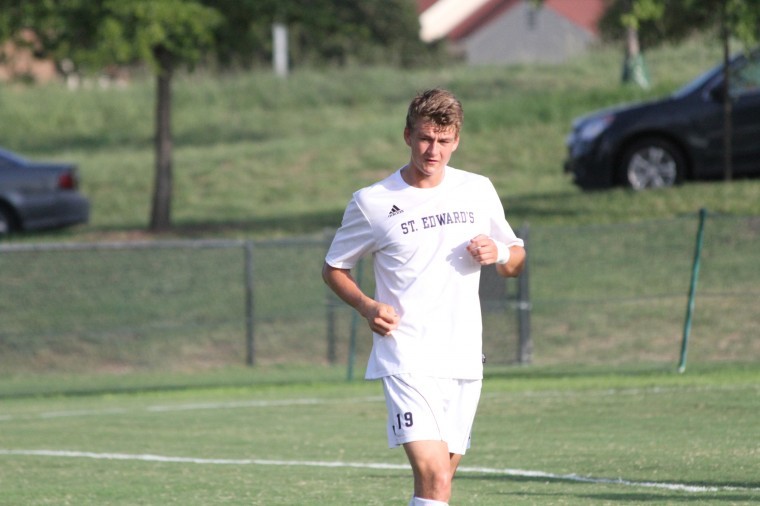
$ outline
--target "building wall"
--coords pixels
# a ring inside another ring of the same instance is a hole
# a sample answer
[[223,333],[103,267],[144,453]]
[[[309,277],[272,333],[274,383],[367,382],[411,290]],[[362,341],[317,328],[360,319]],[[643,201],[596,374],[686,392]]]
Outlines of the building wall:
[[526,2],[521,2],[457,43],[457,47],[465,56],[468,63],[477,65],[490,64],[531,63],[539,62],[548,63],[560,63],[583,52],[596,40],[595,36],[547,7],[536,9]]

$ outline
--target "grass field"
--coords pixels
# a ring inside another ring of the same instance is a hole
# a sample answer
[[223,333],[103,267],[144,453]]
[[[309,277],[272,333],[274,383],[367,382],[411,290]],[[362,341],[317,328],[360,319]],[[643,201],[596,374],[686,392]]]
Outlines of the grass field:
[[[267,379],[267,371],[238,371],[239,385],[149,392],[108,388],[85,395],[5,397],[0,404],[0,505],[197,505],[220,504],[293,505],[406,505],[412,485],[403,452],[385,448],[384,406],[379,385],[374,382],[346,383],[337,379],[281,385]],[[452,505],[532,505],[673,504],[740,505],[760,502],[758,471],[760,431],[756,418],[760,408],[760,367],[754,365],[697,367],[682,375],[649,368],[607,369],[489,368],[471,448],[455,481]]]

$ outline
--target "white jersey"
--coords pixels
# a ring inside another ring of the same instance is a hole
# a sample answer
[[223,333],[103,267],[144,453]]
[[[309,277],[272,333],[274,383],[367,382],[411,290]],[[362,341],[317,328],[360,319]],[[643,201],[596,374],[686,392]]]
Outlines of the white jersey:
[[334,268],[352,269],[364,254],[373,254],[376,283],[375,299],[395,308],[400,318],[399,326],[389,336],[373,335],[373,345],[366,373],[367,380],[404,373],[411,373],[445,378],[482,379],[482,325],[479,297],[480,266],[465,249],[472,238],[482,233],[508,246],[523,245],[506,220],[501,202],[490,180],[485,177],[446,166],[443,181],[434,188],[419,188],[408,185],[403,179],[399,170],[380,182],[356,192],[346,209],[342,223],[328,252],[326,262]]

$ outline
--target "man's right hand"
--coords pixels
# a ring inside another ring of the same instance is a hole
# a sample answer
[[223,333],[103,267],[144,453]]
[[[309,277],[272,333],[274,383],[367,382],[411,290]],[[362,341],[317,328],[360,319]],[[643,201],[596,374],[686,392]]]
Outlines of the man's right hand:
[[379,335],[386,336],[398,327],[400,318],[395,309],[391,306],[377,301],[364,294],[351,274],[350,270],[333,267],[326,263],[323,267],[322,275],[325,282],[340,298],[358,311],[368,322],[370,329]]
[[367,321],[371,330],[379,335],[386,336],[392,333],[398,326],[400,321],[400,317],[392,306],[382,303],[373,300],[361,313]]

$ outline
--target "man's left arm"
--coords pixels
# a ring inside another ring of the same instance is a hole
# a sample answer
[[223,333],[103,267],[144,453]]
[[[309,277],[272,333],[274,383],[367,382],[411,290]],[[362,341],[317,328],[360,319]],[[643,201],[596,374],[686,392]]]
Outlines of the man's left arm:
[[515,277],[519,276],[523,269],[525,264],[526,254],[524,247],[517,245],[508,248],[509,252],[509,257],[506,263],[496,263],[496,270],[498,274],[504,277]]
[[466,249],[476,261],[482,265],[488,265],[495,264],[497,273],[504,277],[517,277],[522,271],[524,267],[526,255],[524,247],[519,245],[508,246],[493,239],[487,235],[481,234],[472,239]]

